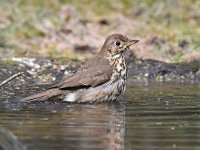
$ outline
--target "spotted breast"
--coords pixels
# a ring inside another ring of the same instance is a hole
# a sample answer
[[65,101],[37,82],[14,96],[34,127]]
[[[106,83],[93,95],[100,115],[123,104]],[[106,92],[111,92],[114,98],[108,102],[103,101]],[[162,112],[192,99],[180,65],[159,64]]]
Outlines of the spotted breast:
[[113,72],[110,81],[100,86],[96,87],[92,87],[88,89],[84,89],[77,91],[73,93],[67,94],[64,99],[64,101],[73,102],[94,102],[95,99],[95,102],[112,101],[117,99],[120,95],[123,95],[125,91],[127,75],[127,71],[124,56],[121,54],[117,55],[119,56],[113,57],[108,57],[108,60],[113,67]]

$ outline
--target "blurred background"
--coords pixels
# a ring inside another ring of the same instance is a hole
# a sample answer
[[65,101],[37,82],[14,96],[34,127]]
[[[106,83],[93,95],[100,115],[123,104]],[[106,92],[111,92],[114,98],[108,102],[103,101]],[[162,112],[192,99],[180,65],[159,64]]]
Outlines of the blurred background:
[[105,39],[109,34],[116,33],[124,34],[130,38],[142,40],[131,49],[136,57],[145,59],[150,58],[167,62],[186,62],[200,59],[200,0],[147,0],[143,1],[139,0],[58,0],[0,0],[0,57],[57,57],[80,58],[87,58],[96,54],[99,50]]

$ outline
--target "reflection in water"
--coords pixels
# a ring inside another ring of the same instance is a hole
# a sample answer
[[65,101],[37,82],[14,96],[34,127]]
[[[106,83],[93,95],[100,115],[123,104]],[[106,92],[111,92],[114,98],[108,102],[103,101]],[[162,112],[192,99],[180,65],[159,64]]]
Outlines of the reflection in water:
[[88,105],[82,105],[50,104],[48,107],[44,104],[40,104],[39,106],[34,105],[24,108],[19,111],[11,111],[1,110],[0,123],[3,126],[5,126],[11,130],[14,134],[18,136],[27,147],[29,150],[36,149],[78,149],[110,149],[108,150],[117,149],[124,149],[124,106],[120,104],[110,104]]
[[0,150],[26,150],[26,148],[22,143],[18,141],[17,137],[12,134],[14,133],[12,133],[6,129],[0,126]]
[[[61,150],[68,149],[88,149],[93,149],[110,150],[115,149],[124,150],[168,149],[185,149],[200,150],[200,89],[199,85],[180,83],[154,83],[148,84],[134,83],[130,81],[124,98],[124,104],[116,103],[107,103],[91,105],[85,104],[54,104],[50,103],[44,104],[33,104],[23,105],[15,104],[16,100],[12,99],[8,100],[8,96],[18,95],[19,98],[28,89],[20,90],[15,90],[15,95],[8,88],[7,93],[0,95],[0,125],[8,129],[14,133],[29,150],[53,150],[57,149]],[[38,87],[33,87],[31,93],[38,89]]]
[[[134,86],[130,86],[126,96],[129,102],[126,106],[125,113],[126,111],[126,125],[125,144],[126,149],[142,150],[145,149],[178,149],[199,150],[200,148],[200,86],[196,85],[181,83],[153,83],[148,85],[140,84],[135,84]],[[134,98],[131,91],[134,91]],[[131,103],[130,100],[134,100],[134,103]]]

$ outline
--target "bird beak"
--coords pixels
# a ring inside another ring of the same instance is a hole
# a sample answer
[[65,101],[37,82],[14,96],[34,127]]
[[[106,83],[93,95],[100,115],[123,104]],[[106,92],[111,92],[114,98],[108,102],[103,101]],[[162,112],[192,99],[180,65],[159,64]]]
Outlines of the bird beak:
[[129,46],[130,46],[140,41],[138,40],[129,40],[126,45]]

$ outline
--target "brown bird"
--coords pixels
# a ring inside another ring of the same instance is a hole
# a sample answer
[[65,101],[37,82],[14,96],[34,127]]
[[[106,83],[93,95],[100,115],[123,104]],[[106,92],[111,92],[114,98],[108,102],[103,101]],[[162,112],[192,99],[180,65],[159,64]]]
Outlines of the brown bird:
[[112,101],[117,99],[121,95],[125,92],[125,87],[127,76],[127,72],[126,65],[124,57],[125,53],[129,48],[133,44],[138,42],[140,40],[130,40],[126,37],[120,34],[113,34],[108,37],[105,41],[98,55],[90,61],[81,67],[73,74],[69,76],[64,76],[59,82],[54,85],[49,89],[40,93],[21,99],[22,102],[43,101],[57,96],[60,99],[67,102],[95,102]]

